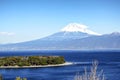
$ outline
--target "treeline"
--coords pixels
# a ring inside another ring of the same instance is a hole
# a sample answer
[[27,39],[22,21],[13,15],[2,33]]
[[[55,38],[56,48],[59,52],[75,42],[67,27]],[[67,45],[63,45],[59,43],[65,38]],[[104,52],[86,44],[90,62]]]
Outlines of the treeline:
[[65,61],[64,57],[60,56],[15,56],[11,57],[0,57],[0,66],[22,66],[20,67],[25,66],[30,66],[45,65],[49,65],[60,64],[65,63]]

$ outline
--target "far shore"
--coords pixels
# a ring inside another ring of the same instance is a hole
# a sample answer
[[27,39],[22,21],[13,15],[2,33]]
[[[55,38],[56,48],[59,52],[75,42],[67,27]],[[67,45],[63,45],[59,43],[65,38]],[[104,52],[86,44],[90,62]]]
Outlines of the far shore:
[[74,63],[70,62],[66,62],[62,64],[49,65],[39,65],[27,66],[0,66],[0,68],[39,68],[48,67],[52,67],[63,66],[72,65]]

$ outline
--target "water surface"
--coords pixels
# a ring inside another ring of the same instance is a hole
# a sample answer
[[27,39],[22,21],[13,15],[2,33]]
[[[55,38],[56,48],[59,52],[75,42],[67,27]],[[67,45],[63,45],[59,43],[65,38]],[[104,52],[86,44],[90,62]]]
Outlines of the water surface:
[[15,78],[16,76],[25,77],[29,80],[73,80],[76,73],[79,72],[81,75],[84,71],[84,67],[87,67],[89,72],[89,70],[91,65],[91,61],[97,60],[99,61],[99,65],[98,70],[99,72],[102,68],[104,71],[104,73],[107,80],[120,80],[120,51],[9,51],[5,52],[0,52],[0,56],[20,56],[37,55],[57,55],[64,56],[66,61],[75,63],[77,63],[72,65],[66,66],[56,67],[38,68],[33,68],[15,69],[0,69],[0,73],[4,76],[4,80],[15,80]]

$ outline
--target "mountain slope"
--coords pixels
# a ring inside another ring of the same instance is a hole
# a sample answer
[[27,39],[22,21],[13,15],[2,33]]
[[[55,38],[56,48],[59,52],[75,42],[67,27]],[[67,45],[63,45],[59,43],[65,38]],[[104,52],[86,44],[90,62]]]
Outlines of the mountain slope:
[[68,42],[67,45],[68,46],[72,45],[72,48],[74,45],[74,48],[79,49],[120,49],[120,35],[113,35],[109,34],[111,35],[106,35],[98,36],[88,37],[86,38],[73,40]]
[[120,35],[116,35],[110,34],[109,35],[95,36],[88,37],[79,39],[69,39],[69,40],[67,39],[58,41],[48,40],[43,40],[41,39],[27,42],[14,44],[5,45],[1,47],[0,48],[2,50],[46,50],[44,49],[53,50],[57,50],[55,49],[59,50],[63,49],[67,50],[71,49],[73,50],[77,49],[82,50],[89,50],[93,49],[91,50],[102,49],[120,49]]
[[99,34],[88,29],[87,26],[80,24],[75,23],[71,23],[69,24],[62,29],[61,30],[61,31],[49,36],[44,38],[45,41],[45,39],[48,40],[55,40],[56,41],[68,39],[79,39],[92,36],[98,36],[102,34]]
[[47,37],[46,37],[41,40],[56,40],[54,41],[64,40],[67,39],[65,40],[74,39],[79,39],[91,36],[94,36],[86,33],[76,32],[59,32],[57,33],[56,33]]
[[[94,34],[90,32],[94,32],[90,30],[89,31],[86,27],[84,28],[83,26],[79,25],[79,26],[75,24],[73,26],[73,23],[71,27],[71,25],[69,25],[66,27],[62,29],[63,30],[59,32],[44,38],[36,40],[25,42],[12,44],[0,45],[0,50],[64,50],[62,49],[67,50],[71,50],[69,49],[76,50],[74,49],[81,50],[88,50],[105,49],[118,49],[119,51],[120,47],[120,33],[118,32],[117,32],[110,34],[101,35],[95,32],[94,33]],[[72,27],[72,31],[71,29]]]

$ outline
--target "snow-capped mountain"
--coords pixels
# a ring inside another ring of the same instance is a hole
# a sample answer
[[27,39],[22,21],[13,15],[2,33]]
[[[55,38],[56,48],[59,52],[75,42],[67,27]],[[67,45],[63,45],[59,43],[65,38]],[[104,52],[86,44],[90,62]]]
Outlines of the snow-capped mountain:
[[102,35],[92,31],[87,28],[87,26],[75,23],[70,23],[72,24],[69,24],[60,31],[52,35],[48,36],[44,38],[31,41],[24,42],[20,43],[10,44],[4,45],[0,45],[0,50],[5,50],[3,51],[8,50],[62,50],[60,49],[65,50],[93,50],[104,49],[105,51],[105,49],[109,50],[113,49],[111,50],[120,50],[120,34],[119,32],[115,32],[110,34],[106,34]]
[[93,31],[89,30],[87,26],[82,24],[75,23],[71,23],[69,24],[60,31],[65,32],[79,32],[86,33],[92,35],[102,35],[100,34],[99,34]]
[[78,32],[59,32],[57,33],[56,33],[47,37],[43,38],[45,40],[56,40],[54,41],[64,40],[75,39],[79,39],[91,36],[94,36],[86,33]]
[[45,39],[54,40],[58,41],[59,40],[64,40],[67,39],[65,40],[72,39],[79,39],[92,36],[99,36],[102,34],[99,34],[88,29],[87,26],[80,24],[75,23],[71,23],[69,24],[62,29],[58,32],[54,34],[44,38]]

